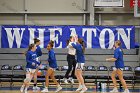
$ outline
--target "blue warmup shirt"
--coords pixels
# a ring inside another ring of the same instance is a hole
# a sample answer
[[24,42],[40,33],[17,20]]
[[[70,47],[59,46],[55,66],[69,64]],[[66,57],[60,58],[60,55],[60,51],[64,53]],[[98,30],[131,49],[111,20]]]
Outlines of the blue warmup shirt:
[[[39,64],[40,66],[40,62],[36,61],[37,56],[36,53],[36,52],[31,51],[27,51],[26,55],[26,59],[27,65],[26,63],[26,68],[36,69]],[[32,65],[32,63],[35,63],[35,66]]]
[[42,56],[42,52],[40,46],[38,46],[40,45],[36,46],[36,51],[37,57]]
[[53,49],[51,49],[48,53],[48,58],[49,66],[52,68],[57,68],[56,57],[55,58],[55,53]]
[[77,49],[76,50],[77,60],[78,63],[85,63],[85,59],[82,47],[82,45],[77,43],[76,44],[72,43],[73,48]]
[[120,47],[119,47],[115,49],[114,52],[114,58],[118,59],[115,61],[115,67],[118,68],[124,68],[123,53],[121,49],[120,48]]

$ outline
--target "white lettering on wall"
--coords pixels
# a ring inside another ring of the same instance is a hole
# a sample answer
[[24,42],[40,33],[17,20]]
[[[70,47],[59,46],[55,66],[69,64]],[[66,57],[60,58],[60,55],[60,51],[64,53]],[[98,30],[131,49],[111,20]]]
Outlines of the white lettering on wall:
[[122,28],[116,28],[116,29],[118,32],[118,40],[120,40],[120,36],[124,42],[125,45],[127,49],[130,49],[130,31],[133,29],[129,28],[126,29],[128,33],[128,37],[124,29]]
[[106,28],[102,30],[100,34],[99,39],[100,47],[104,49],[106,49],[105,46],[105,32],[108,32],[109,34],[109,45],[108,49],[111,49],[112,48],[114,44],[114,38],[115,40],[114,35],[114,34],[112,30],[107,28]]
[[[60,45],[56,48],[62,48],[62,41],[60,41],[59,40],[60,37],[57,35],[55,37],[55,31],[58,31],[62,37],[62,28],[49,28],[50,32],[50,40],[56,41],[56,43],[59,43],[60,42]],[[55,44],[54,42],[54,46],[55,48]]]
[[92,33],[93,31],[96,38],[96,29],[92,28],[83,28],[82,35],[83,37],[84,35],[87,31],[87,48],[92,48]]
[[[13,47],[14,37],[17,45],[17,48],[20,48],[21,42],[23,35],[24,30],[25,32],[25,28],[5,28],[8,38],[7,36],[8,40],[9,46],[9,48],[11,48]],[[14,31],[12,35],[12,30],[14,30]],[[19,30],[21,30],[21,34],[20,31]]]

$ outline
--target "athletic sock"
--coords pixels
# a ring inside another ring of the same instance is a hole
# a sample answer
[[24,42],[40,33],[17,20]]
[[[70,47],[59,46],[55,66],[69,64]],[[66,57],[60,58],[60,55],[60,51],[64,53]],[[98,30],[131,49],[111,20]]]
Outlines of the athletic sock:
[[60,85],[57,85],[57,87],[60,87]]
[[23,87],[25,87],[25,85],[20,86]]
[[84,87],[82,88],[86,88],[85,84],[84,84],[80,86]]

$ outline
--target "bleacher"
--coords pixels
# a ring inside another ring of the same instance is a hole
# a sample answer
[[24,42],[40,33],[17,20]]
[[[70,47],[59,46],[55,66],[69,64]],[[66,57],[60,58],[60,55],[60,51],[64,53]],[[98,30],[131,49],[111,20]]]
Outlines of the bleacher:
[[[87,86],[96,86],[97,82],[103,82],[107,83],[107,86],[110,87],[112,82],[110,76],[110,74],[112,70],[112,66],[114,66],[114,63],[108,62],[105,61],[106,58],[113,56],[113,50],[95,49],[86,49],[85,55],[86,61],[83,73],[84,78]],[[10,87],[16,86],[16,84],[22,83],[25,77],[25,66],[26,62],[25,61],[25,56],[22,54],[27,50],[25,49],[1,49],[0,52],[0,69],[1,67],[0,74],[0,85],[2,86],[6,85],[3,83],[8,83]],[[139,64],[139,55],[136,54],[136,50],[134,49],[128,50],[124,49],[124,59],[125,63],[124,78],[126,79],[127,83],[128,83],[132,84],[129,86],[134,87],[133,81],[138,83],[139,79],[139,76],[135,74],[135,70],[137,70],[137,73],[139,69],[140,70],[138,66]],[[57,64],[58,62],[58,68],[56,71],[56,77],[62,86],[66,86],[62,81],[63,78],[67,68],[67,63],[66,59],[67,53],[67,49],[54,49],[56,54]],[[46,49],[42,49],[43,55],[41,58],[41,60],[43,64],[46,62],[47,56],[47,51]],[[39,76],[38,81],[41,86],[42,86],[43,82],[45,82],[45,76],[43,75],[41,76]],[[76,78],[75,81],[76,83],[73,85],[70,84],[68,85],[67,86],[73,87],[78,84]],[[40,69],[43,70],[47,70],[45,69]],[[52,83],[51,83],[52,85],[54,84]]]

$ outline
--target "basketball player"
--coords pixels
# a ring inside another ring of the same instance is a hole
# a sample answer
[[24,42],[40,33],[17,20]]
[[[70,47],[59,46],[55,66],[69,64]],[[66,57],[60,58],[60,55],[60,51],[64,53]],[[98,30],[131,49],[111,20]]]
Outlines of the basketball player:
[[55,69],[57,68],[57,64],[54,50],[53,51],[53,46],[54,42],[52,41],[51,40],[47,46],[48,54],[48,62],[47,62],[49,65],[49,67],[47,71],[46,78],[46,83],[45,81],[46,85],[45,88],[40,92],[48,92],[49,80],[49,76],[57,86],[57,90],[54,92],[60,92],[58,91],[62,90],[62,88],[55,78]]
[[[40,56],[42,56],[42,52],[40,46],[39,47],[40,43],[40,40],[36,38],[34,38],[34,43],[36,46],[36,48],[37,60],[38,61],[40,62]],[[33,78],[34,76],[34,83],[33,90],[40,90],[39,86],[38,88],[37,85],[37,77],[38,69],[36,69],[36,73],[35,71]]]
[[84,83],[84,80],[82,75],[82,71],[85,63],[85,59],[84,55],[85,47],[84,42],[82,38],[79,38],[77,43],[75,44],[76,43],[72,43],[72,47],[76,49],[77,58],[77,62],[76,67],[75,74],[78,80],[79,84],[79,86],[77,90],[75,91],[82,91],[79,93],[85,93],[83,92],[87,91],[87,89]]
[[121,41],[117,40],[119,41],[115,41],[115,45],[114,56],[113,58],[107,58],[106,61],[115,62],[115,68],[113,70],[111,77],[114,85],[114,89],[110,92],[113,92],[111,93],[118,92],[116,79],[115,77],[117,74],[122,84],[125,89],[123,93],[129,93],[129,91],[126,84],[125,80],[123,78],[123,71],[124,65],[123,56],[123,52],[121,48],[120,49],[121,45]]
[[30,44],[28,48],[28,51],[25,53],[27,65],[26,63],[26,77],[22,86],[20,89],[21,92],[23,92],[27,93],[27,90],[30,84],[31,79],[32,81],[33,76],[35,73],[36,69],[40,64],[40,62],[36,61],[37,56],[35,50],[36,52],[36,45],[34,44]]
[[[68,62],[68,69],[65,75],[65,77],[64,77],[64,81],[66,84],[68,84],[68,80],[70,81],[71,83],[74,84],[74,80],[73,79],[75,76],[76,59],[75,59],[76,50],[73,47],[71,47],[72,45],[71,44],[74,43],[74,38],[71,36],[70,39],[67,41],[67,47],[68,47],[67,62]],[[70,72],[71,72],[71,76],[69,77]],[[68,77],[70,78],[68,79]],[[71,72],[72,71],[72,72]],[[68,80],[67,79],[68,79]]]

